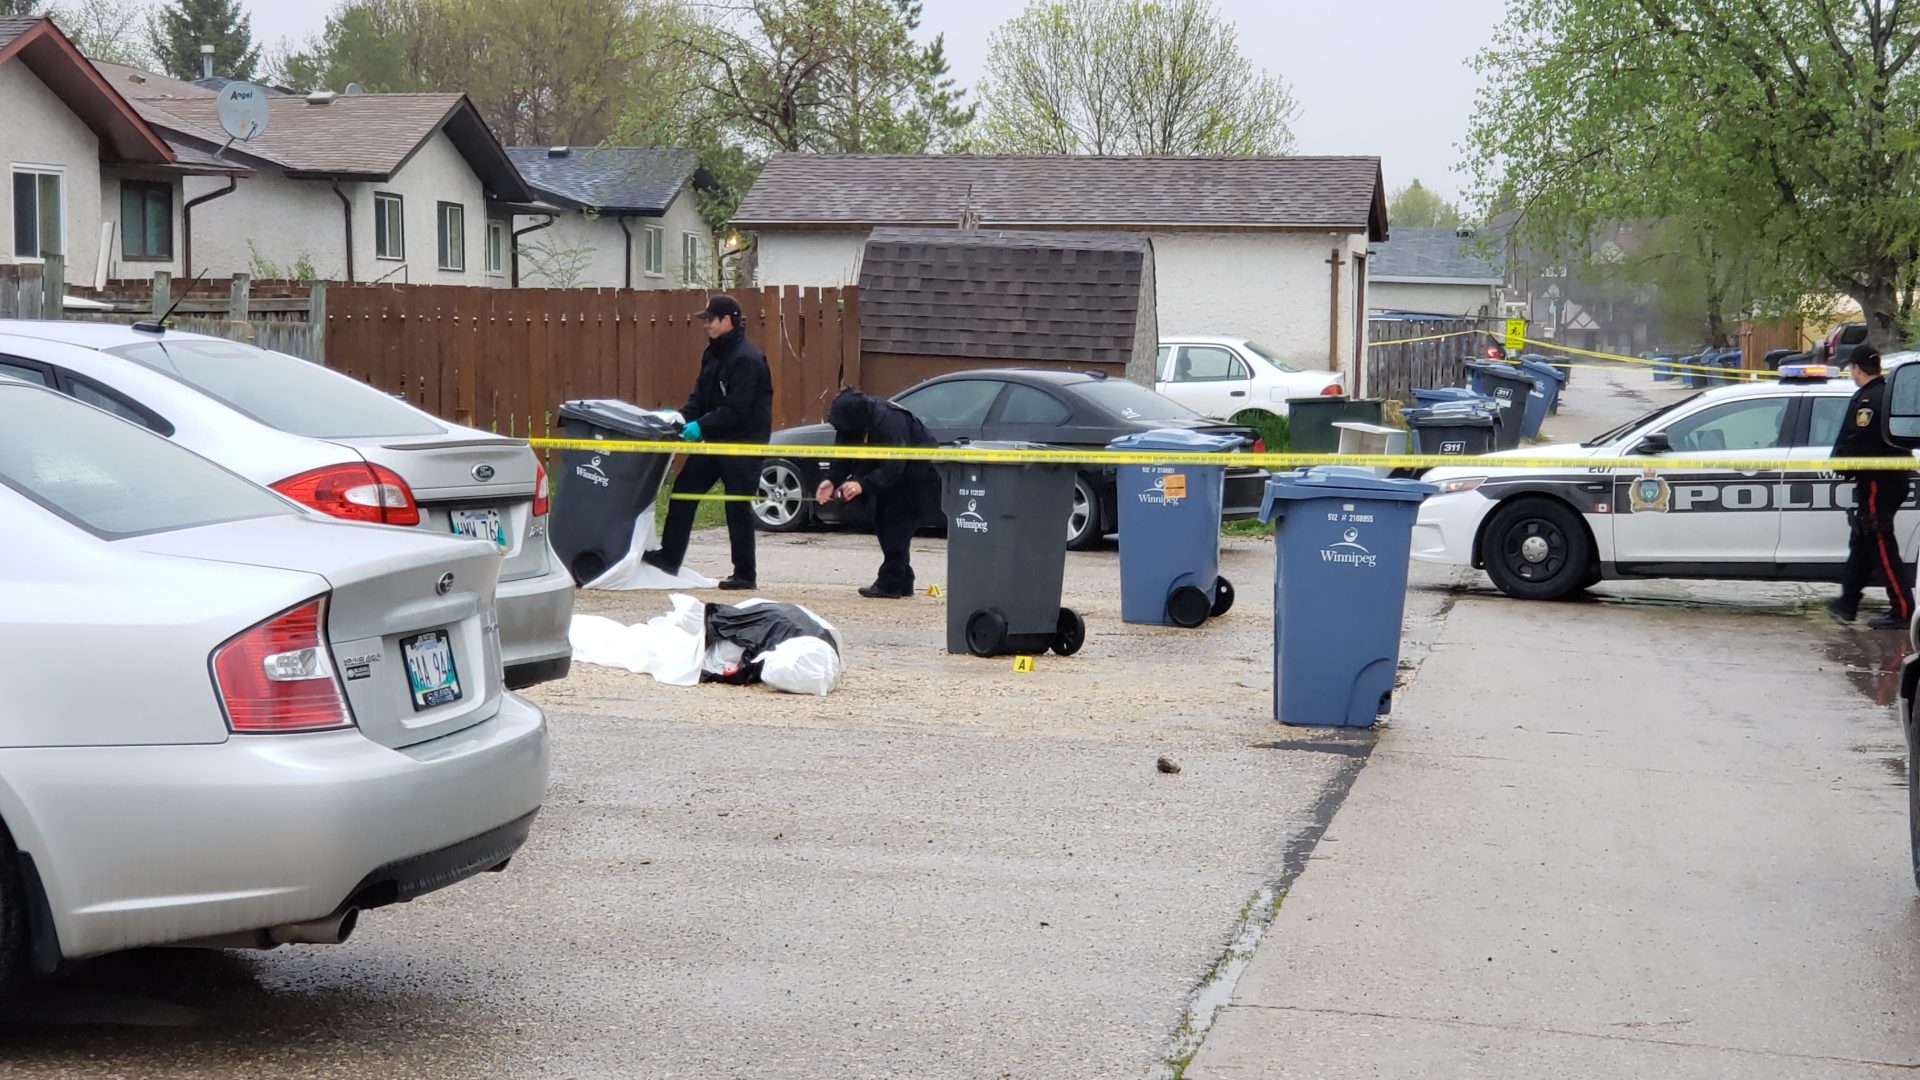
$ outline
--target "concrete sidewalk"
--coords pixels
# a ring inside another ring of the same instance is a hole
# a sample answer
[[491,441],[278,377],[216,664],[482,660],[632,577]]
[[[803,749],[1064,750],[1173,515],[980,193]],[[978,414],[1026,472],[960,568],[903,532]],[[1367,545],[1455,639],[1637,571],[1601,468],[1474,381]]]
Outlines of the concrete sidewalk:
[[1813,617],[1733,607],[1712,611],[1626,601],[1538,605],[1472,595],[1461,599],[1414,685],[1396,697],[1395,718],[1184,1076],[1198,1080],[1257,1077],[1872,1077],[1920,1068],[1920,906],[1908,864],[1902,736],[1892,709],[1869,700],[1830,655],[1865,654],[1854,634]]

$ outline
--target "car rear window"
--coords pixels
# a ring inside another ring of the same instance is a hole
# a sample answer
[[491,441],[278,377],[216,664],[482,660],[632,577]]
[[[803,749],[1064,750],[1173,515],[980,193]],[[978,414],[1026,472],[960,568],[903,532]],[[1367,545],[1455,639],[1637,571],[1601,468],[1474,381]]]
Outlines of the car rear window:
[[280,431],[314,438],[356,438],[442,434],[446,429],[406,405],[369,386],[308,361],[234,342],[180,338],[130,344],[107,351],[174,377],[234,409]]
[[1200,415],[1167,397],[1126,380],[1110,378],[1072,385],[1072,392],[1100,407],[1125,419],[1155,421],[1195,419]]
[[149,431],[61,395],[22,387],[0,387],[0,482],[101,538],[113,539],[245,519],[298,512],[284,500]]

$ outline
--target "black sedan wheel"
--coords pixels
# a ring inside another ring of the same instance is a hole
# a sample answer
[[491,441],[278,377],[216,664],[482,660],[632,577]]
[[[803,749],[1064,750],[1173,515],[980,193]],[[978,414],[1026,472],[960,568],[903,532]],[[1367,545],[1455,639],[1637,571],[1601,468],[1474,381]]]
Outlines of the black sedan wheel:
[[757,493],[750,505],[757,526],[766,532],[795,532],[807,525],[811,515],[806,500],[811,496],[804,491],[799,469],[793,462],[783,459],[769,459],[762,463]]
[[1498,509],[1487,526],[1482,543],[1482,561],[1495,586],[1508,595],[1520,599],[1554,600],[1563,598],[1584,589],[1592,568],[1592,541],[1577,514],[1562,503],[1544,499],[1522,499]]
[[1102,509],[1100,497],[1092,482],[1084,474],[1075,477],[1072,506],[1067,524],[1067,545],[1070,550],[1085,550],[1096,546],[1105,537],[1101,523]]

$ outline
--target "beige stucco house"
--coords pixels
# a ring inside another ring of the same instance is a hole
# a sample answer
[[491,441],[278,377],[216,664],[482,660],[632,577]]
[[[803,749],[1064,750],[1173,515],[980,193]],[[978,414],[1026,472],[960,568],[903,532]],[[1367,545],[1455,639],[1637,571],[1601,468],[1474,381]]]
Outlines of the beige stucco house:
[[1350,371],[1366,347],[1368,245],[1387,239],[1387,213],[1379,158],[1367,157],[1172,158],[1162,157],[778,155],[771,159],[736,214],[734,226],[757,234],[758,284],[828,286],[859,282],[861,252],[876,226],[1092,230],[1147,234],[1154,250],[1159,331],[1164,335],[1238,335],[1258,340],[1292,363]]
[[1473,230],[1402,226],[1394,229],[1391,241],[1378,242],[1372,247],[1370,296],[1372,309],[1474,317],[1498,317],[1501,313],[1499,299],[1505,273],[1495,258],[1482,252]]
[[714,285],[717,280],[713,234],[698,208],[696,153],[687,149],[619,146],[510,147],[507,152],[547,213],[518,215],[513,222],[521,258],[521,281],[525,285],[656,289]]

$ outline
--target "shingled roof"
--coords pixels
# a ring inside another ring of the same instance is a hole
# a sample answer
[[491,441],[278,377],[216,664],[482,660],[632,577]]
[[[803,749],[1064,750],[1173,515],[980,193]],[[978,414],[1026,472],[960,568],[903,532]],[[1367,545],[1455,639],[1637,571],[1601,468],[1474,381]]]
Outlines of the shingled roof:
[[1454,228],[1404,227],[1396,229],[1391,240],[1372,245],[1368,267],[1370,279],[1376,282],[1498,284],[1503,280],[1502,269],[1492,258],[1481,254],[1478,240],[1470,233],[1462,237]]
[[1387,219],[1380,160],[1375,157],[1234,157],[944,156],[779,154],[770,159],[734,217],[741,228],[800,227],[850,228],[885,225],[951,226],[970,210],[982,226],[1008,228],[1060,227],[1350,231],[1386,239]]
[[866,244],[860,283],[863,352],[1030,361],[1060,361],[1125,364],[1140,349],[1150,355],[1157,343],[1151,242],[1140,234],[876,228]]
[[684,188],[698,166],[694,150],[621,146],[559,146],[555,147],[509,147],[506,152],[530,187],[548,202],[571,208],[591,207],[607,213],[661,216]]
[[[512,202],[531,202],[534,197],[480,115],[463,93],[424,93],[318,97],[270,96],[268,129],[250,142],[230,146],[226,155],[276,165],[294,179],[386,180],[399,170],[436,133],[443,130],[493,197]],[[133,105],[151,125],[216,148],[229,142],[217,116],[217,96],[209,92],[203,96],[132,97]]]

